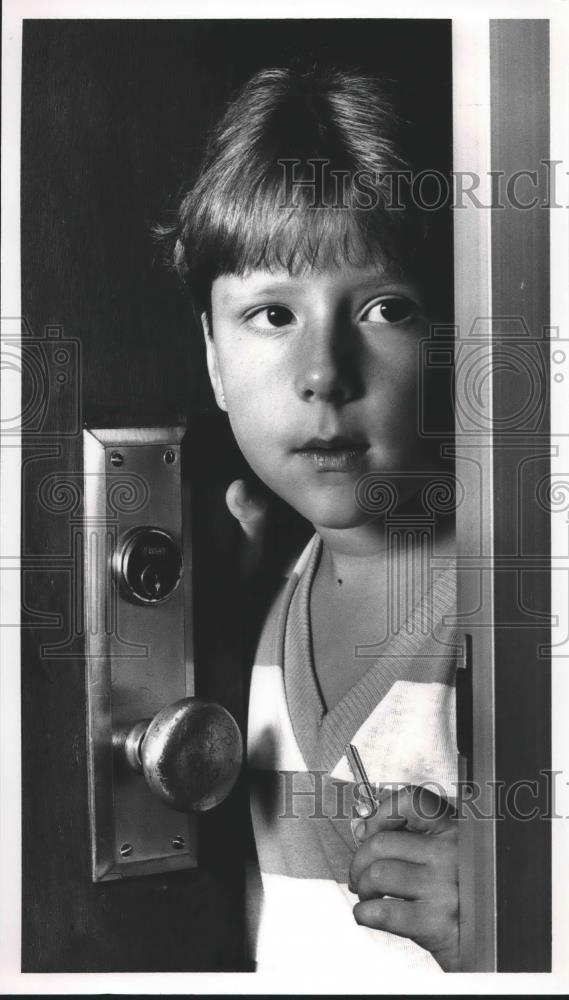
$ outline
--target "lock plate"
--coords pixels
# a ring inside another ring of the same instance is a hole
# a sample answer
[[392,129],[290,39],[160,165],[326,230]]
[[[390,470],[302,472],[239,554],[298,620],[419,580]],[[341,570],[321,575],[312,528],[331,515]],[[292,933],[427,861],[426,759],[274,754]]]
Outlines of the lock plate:
[[189,492],[184,486],[181,470],[181,445],[184,427],[132,429],[92,429],[84,431],[84,612],[85,616],[88,768],[92,879],[100,881],[196,867],[196,817],[172,811],[152,794],[143,776],[130,770],[116,734],[143,719],[150,719],[169,703],[194,695],[194,683]]

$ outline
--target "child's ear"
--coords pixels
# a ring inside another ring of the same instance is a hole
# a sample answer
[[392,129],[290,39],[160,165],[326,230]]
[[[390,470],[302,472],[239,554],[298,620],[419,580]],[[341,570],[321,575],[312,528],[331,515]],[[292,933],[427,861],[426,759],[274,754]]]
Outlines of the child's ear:
[[216,346],[210,328],[208,318],[205,312],[201,316],[202,326],[206,350],[207,365],[211,384],[213,389],[217,404],[223,411],[227,411],[227,407],[220,374],[219,369]]

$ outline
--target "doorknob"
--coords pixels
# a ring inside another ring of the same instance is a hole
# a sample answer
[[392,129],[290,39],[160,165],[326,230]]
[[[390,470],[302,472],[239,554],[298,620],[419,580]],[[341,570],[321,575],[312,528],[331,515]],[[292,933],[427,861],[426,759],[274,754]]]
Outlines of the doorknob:
[[113,733],[113,744],[116,752],[133,770],[143,774],[150,789],[164,803],[174,809],[185,812],[203,812],[215,807],[227,797],[235,784],[240,770],[243,752],[240,730],[230,713],[220,705],[195,698],[187,697],[170,704],[157,713],[152,720],[142,720],[131,726],[120,727]]

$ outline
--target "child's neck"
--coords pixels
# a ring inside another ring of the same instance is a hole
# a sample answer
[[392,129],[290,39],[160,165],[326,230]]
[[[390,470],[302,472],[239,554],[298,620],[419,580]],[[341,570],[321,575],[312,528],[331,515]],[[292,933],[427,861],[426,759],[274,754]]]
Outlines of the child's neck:
[[[370,659],[357,654],[358,645],[371,647],[388,637],[388,607],[394,602],[411,612],[429,584],[428,549],[437,557],[452,560],[454,552],[454,519],[449,517],[437,524],[432,542],[423,532],[410,533],[402,546],[391,546],[390,536],[383,526],[373,525],[374,530],[353,529],[342,531],[318,529],[323,541],[322,554],[312,588],[310,609],[314,667],[325,707],[330,711],[370,667]],[[422,550],[422,558],[417,562],[412,552]]]
[[[389,558],[393,535],[382,520],[354,528],[340,529],[321,527],[316,528],[323,541],[324,550],[323,555],[334,576],[343,579],[355,578],[361,580],[369,573],[373,577],[377,572],[377,566]],[[452,555],[454,542],[454,517],[439,518],[434,528],[433,537],[433,551],[438,555]],[[414,527],[418,540],[424,530],[417,523]]]

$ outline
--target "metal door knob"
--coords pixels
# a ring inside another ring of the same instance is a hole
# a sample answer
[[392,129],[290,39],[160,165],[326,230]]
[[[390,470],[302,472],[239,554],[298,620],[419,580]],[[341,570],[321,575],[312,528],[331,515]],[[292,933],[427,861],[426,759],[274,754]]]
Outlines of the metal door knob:
[[133,726],[124,727],[115,733],[114,744],[133,770],[143,773],[149,787],[165,804],[180,811],[203,812],[215,807],[227,797],[237,780],[243,756],[243,748],[240,730],[230,713],[220,705],[188,697],[175,702],[161,710],[152,720],[142,720]]

